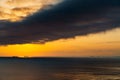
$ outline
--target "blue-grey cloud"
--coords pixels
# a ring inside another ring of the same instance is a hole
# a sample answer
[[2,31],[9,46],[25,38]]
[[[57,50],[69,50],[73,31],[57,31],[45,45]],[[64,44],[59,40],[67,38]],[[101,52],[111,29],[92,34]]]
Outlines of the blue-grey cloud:
[[119,27],[120,27],[120,1],[118,0],[65,0],[63,3],[59,4],[48,10],[39,11],[33,15],[32,16],[28,16],[27,18],[20,22],[10,23],[12,22],[6,22],[4,21],[0,22],[0,44],[2,45],[15,44],[19,44],[35,42],[46,42],[60,39],[65,38],[69,38],[82,35],[86,35],[91,33],[95,33],[112,29]]

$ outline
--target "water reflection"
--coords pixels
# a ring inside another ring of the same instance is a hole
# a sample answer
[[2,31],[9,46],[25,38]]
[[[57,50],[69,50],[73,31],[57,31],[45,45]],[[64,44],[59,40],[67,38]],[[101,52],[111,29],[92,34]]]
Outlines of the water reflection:
[[0,80],[120,80],[120,62],[119,64],[120,59],[86,59],[61,59],[54,58],[48,59],[50,58],[46,58],[44,59],[1,59],[0,62]]

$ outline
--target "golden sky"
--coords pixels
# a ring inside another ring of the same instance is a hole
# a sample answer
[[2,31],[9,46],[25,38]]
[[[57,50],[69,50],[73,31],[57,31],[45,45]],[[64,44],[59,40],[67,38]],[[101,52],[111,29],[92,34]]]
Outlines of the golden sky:
[[[0,56],[17,56],[21,57],[26,56],[30,57],[35,56],[46,57],[44,56],[51,57],[72,57],[89,56],[120,56],[120,28],[118,28],[116,29],[110,30],[110,31],[93,34],[92,34],[85,36],[78,36],[74,38],[64,39],[57,40],[45,43],[45,44],[24,44],[16,44],[12,45],[0,46]],[[18,21],[22,20],[36,12],[45,9],[49,9],[48,5],[54,5],[62,1],[63,0],[0,0],[0,20],[5,20],[15,22],[13,21]],[[4,33],[5,31],[0,31],[2,32],[0,33]],[[102,23],[101,21],[98,23]],[[5,36],[2,34],[1,34],[1,35]],[[6,29],[6,33],[7,31]]]
[[63,56],[62,57],[66,56],[71,57],[90,56],[119,56],[120,54],[120,29],[116,29],[112,30],[105,32],[94,34],[89,35],[85,36],[79,36],[75,38],[67,39],[63,39],[46,43],[47,44],[28,44],[16,45],[18,44],[14,45],[2,46],[0,48],[0,55],[3,56],[21,56],[19,57],[28,56],[30,57],[35,56],[41,56],[39,57],[47,56],[51,56],[51,57],[55,56],[59,57]]
[[2,20],[17,21],[18,21],[26,17],[27,16],[31,15],[39,10],[43,9],[44,8],[48,5],[53,5],[58,3],[62,0],[0,0],[0,19]]

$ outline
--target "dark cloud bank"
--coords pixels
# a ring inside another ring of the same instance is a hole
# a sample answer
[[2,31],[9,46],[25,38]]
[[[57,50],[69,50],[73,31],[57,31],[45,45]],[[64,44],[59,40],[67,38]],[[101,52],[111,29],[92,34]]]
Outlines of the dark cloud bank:
[[18,44],[28,43],[35,42],[46,42],[60,39],[71,38],[76,36],[85,35],[92,33],[95,33],[108,30],[115,28],[120,27],[120,0],[65,0],[64,2],[56,6],[49,10],[44,10],[36,13],[31,16],[28,17],[24,20],[20,22],[10,23],[12,22],[1,21],[0,24],[0,43],[1,45]]

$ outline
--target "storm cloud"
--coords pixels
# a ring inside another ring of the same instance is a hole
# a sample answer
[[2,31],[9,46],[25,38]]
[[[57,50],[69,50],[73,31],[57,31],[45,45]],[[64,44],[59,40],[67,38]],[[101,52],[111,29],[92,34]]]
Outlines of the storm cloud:
[[[32,15],[27,17],[23,20],[19,22],[0,21],[0,44],[3,45],[17,44],[32,43],[43,43],[55,40],[62,39],[71,38],[77,36],[85,35],[109,30],[120,27],[120,0],[64,0],[63,2],[57,5],[52,7],[51,9],[47,9],[40,11],[37,12]],[[51,6],[53,5],[50,5],[47,7]]]

